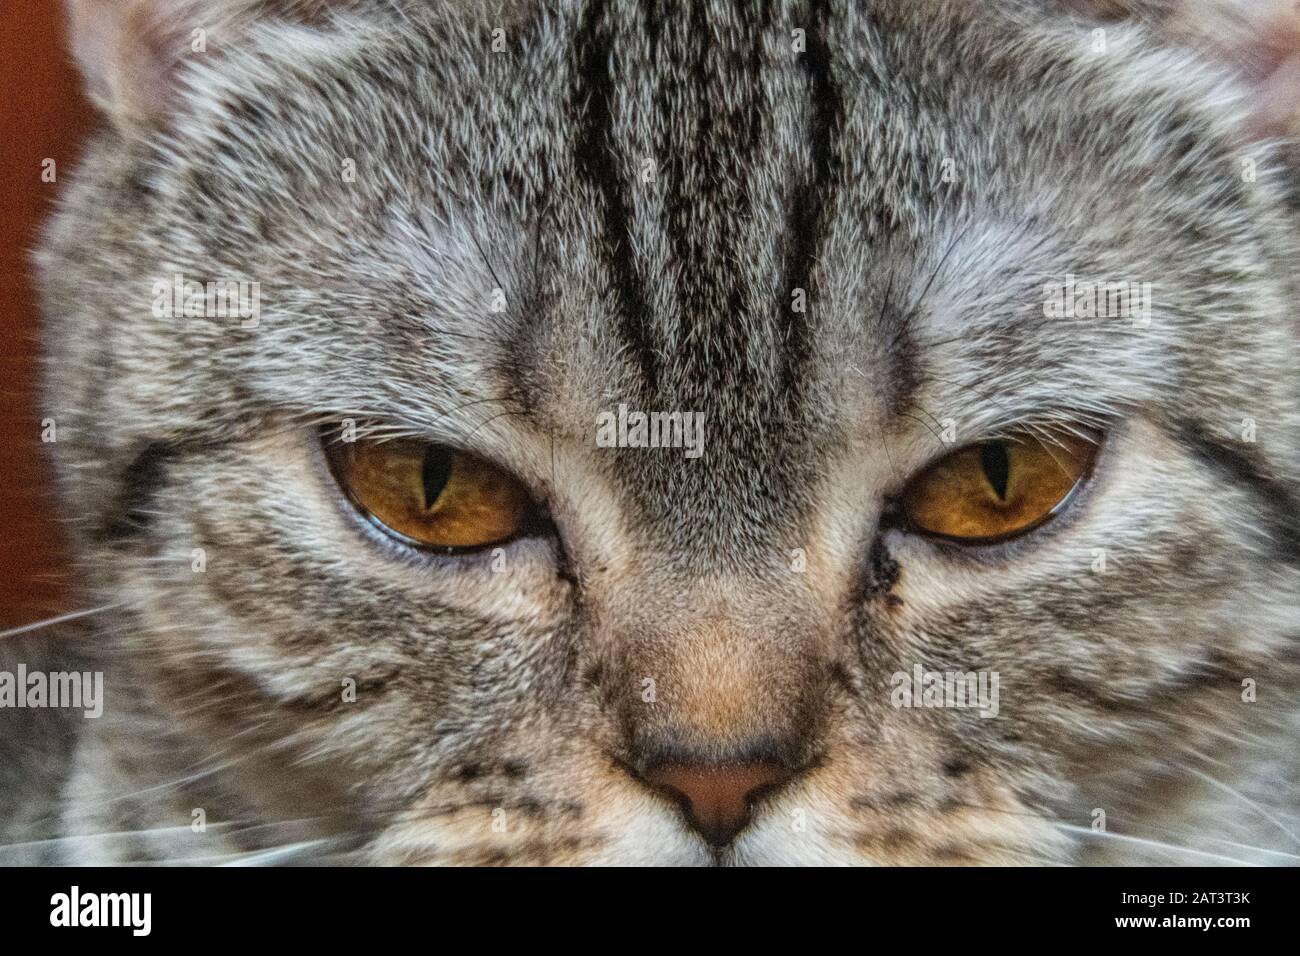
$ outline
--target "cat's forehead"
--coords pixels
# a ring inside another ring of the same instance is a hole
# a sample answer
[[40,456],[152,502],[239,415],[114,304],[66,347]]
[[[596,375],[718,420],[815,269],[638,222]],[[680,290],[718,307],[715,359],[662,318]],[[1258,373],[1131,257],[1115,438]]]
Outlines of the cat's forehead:
[[[814,412],[798,391],[831,367],[837,376],[849,365],[888,405],[902,406],[916,370],[908,363],[906,321],[930,283],[955,284],[933,273],[948,254],[966,302],[952,302],[946,320],[983,319],[971,306],[1001,310],[1003,324],[1041,309],[1038,281],[1007,284],[1012,267],[1053,246],[1064,253],[1054,265],[1100,266],[1110,246],[1108,210],[1126,203],[1124,191],[1094,175],[1102,158],[1122,172],[1124,149],[1136,153],[1152,142],[1124,147],[1125,132],[1096,124],[1096,113],[1122,98],[1112,86],[1076,76],[1079,93],[1042,88],[1032,63],[981,62],[977,35],[953,35],[953,49],[916,33],[917,25],[846,13],[815,17],[767,4],[758,12],[723,6],[703,20],[699,7],[595,6],[581,13],[533,24],[538,38],[494,59],[490,53],[432,51],[440,70],[464,70],[457,119],[421,116],[433,188],[412,195],[435,208],[414,214],[452,225],[498,300],[476,326],[509,346],[512,373],[560,363],[568,380],[599,381],[602,400],[624,397],[681,409],[695,403],[795,417]],[[1077,133],[1069,160],[1061,157],[1061,141]],[[977,220],[963,247],[955,227]]]

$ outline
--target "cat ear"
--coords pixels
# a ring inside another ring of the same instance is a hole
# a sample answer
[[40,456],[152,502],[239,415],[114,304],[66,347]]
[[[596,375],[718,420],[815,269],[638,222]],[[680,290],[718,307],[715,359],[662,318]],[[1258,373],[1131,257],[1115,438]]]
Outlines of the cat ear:
[[1105,20],[1135,19],[1147,22],[1176,44],[1192,47],[1223,63],[1252,89],[1250,132],[1257,136],[1300,136],[1300,2],[1296,0],[1066,0],[1066,7]]
[[1171,14],[1170,27],[1175,34],[1227,61],[1245,78],[1255,92],[1252,121],[1259,135],[1300,136],[1300,3],[1295,0],[1179,0]]
[[175,96],[187,65],[197,65],[203,58],[220,57],[223,48],[240,41],[254,21],[275,16],[305,24],[324,11],[330,0],[66,0],[71,49],[84,76],[91,99],[118,127],[127,128],[157,122],[175,105]]
[[91,100],[115,122],[133,124],[165,110],[172,74],[183,53],[178,42],[181,17],[175,9],[169,18],[152,0],[67,0],[69,42],[74,56],[83,74]]

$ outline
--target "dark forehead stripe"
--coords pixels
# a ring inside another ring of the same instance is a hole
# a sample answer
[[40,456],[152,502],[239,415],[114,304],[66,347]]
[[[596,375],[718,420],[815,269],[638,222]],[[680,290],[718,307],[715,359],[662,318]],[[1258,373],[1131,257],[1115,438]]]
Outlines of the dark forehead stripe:
[[[840,27],[832,0],[807,0],[797,5],[760,0],[657,2],[586,4],[576,14],[568,57],[571,79],[564,92],[571,122],[576,192],[559,195],[580,205],[572,213],[587,229],[614,348],[634,380],[619,379],[620,396],[648,411],[691,411],[704,416],[707,467],[678,455],[617,450],[605,459],[635,497],[640,525],[694,543],[689,559],[713,567],[790,535],[809,510],[810,444],[824,435],[825,406],[807,400],[818,380],[809,370],[822,309],[815,287],[828,273],[819,263],[836,205],[844,108],[834,40]],[[804,290],[807,313],[793,311],[792,290]],[[722,497],[739,504],[721,517],[716,506]]]
[[594,0],[584,9],[575,43],[576,74],[570,96],[575,115],[581,117],[576,152],[578,172],[594,188],[603,207],[605,264],[620,311],[619,322],[622,334],[652,390],[658,381],[658,358],[647,333],[651,314],[643,278],[634,257],[629,224],[629,207],[616,162],[612,132],[611,106],[613,98],[612,27],[608,4]]
[[[829,0],[779,10],[770,0],[724,4],[695,0],[689,3],[588,4],[578,23],[573,50],[574,76],[570,99],[578,125],[574,146],[578,173],[597,197],[603,233],[600,253],[618,311],[618,330],[651,390],[710,397],[721,391],[753,392],[755,399],[792,390],[799,380],[798,368],[811,350],[805,313],[792,309],[793,290],[802,289],[811,307],[815,269],[832,199],[843,107],[831,66]],[[806,37],[802,52],[793,45],[795,27]],[[640,178],[648,161],[655,180]]]
[[826,40],[829,0],[816,0],[812,3],[804,53],[799,62],[808,73],[813,106],[812,142],[813,177],[800,182],[788,212],[785,288],[786,298],[784,304],[790,319],[786,339],[784,377],[787,388],[792,388],[798,377],[798,369],[810,351],[805,313],[795,312],[789,308],[795,289],[802,289],[812,298],[812,273],[818,258],[829,207],[833,201],[832,182],[839,163],[838,148],[843,115],[843,101],[831,67],[831,55]]
[[762,33],[771,26],[768,5],[735,12],[733,22],[702,0],[678,7],[680,16],[665,18],[663,8],[649,11],[661,19],[652,48],[655,60],[678,67],[664,70],[655,90],[664,140],[654,144],[662,165],[664,227],[675,261],[674,277],[680,309],[673,338],[688,345],[675,356],[681,369],[702,366],[724,379],[735,379],[746,371],[737,358],[745,354],[745,337],[753,326],[746,275],[727,261],[746,245],[741,219],[754,217],[756,164],[770,130],[772,108],[761,87]]

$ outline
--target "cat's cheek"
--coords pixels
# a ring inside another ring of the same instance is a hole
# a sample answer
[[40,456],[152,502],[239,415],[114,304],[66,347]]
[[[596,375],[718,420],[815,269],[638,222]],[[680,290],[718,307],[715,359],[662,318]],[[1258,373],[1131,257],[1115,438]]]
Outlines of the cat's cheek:
[[377,590],[402,589],[413,604],[432,604],[449,611],[488,617],[497,622],[518,622],[532,625],[557,623],[568,611],[571,598],[571,585],[558,571],[559,556],[553,542],[545,539],[526,539],[463,556],[442,556],[415,552],[399,542],[384,540],[384,532],[351,515],[340,515],[341,538],[363,538],[358,541],[340,540],[340,548],[346,550],[354,585],[370,582]]

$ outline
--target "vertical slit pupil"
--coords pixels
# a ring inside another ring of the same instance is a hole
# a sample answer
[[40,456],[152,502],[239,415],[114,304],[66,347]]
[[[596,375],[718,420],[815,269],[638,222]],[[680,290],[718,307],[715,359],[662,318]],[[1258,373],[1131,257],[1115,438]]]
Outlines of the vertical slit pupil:
[[448,482],[452,466],[452,454],[447,448],[431,445],[426,451],[422,462],[421,473],[425,510],[433,507]]
[[1005,443],[1001,441],[983,443],[981,450],[981,463],[986,479],[1000,500],[1005,500],[1009,477],[1009,459]]

